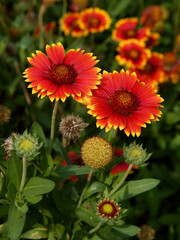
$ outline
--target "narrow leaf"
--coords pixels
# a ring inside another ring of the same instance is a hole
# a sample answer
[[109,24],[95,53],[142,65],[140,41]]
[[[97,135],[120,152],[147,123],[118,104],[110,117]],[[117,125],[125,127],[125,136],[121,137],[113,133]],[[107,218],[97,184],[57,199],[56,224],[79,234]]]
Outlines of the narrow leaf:
[[99,220],[98,216],[91,212],[86,209],[84,209],[80,208],[76,210],[76,214],[78,218],[79,218],[88,224],[93,227],[97,226],[98,222],[99,224]]
[[38,122],[34,122],[31,127],[30,129],[30,133],[36,137],[38,137],[39,140],[44,143],[45,146],[46,144],[46,139],[45,135],[41,126]]
[[114,194],[113,193],[112,198],[117,200],[118,202],[121,201],[128,199],[139,194],[152,189],[158,185],[160,181],[156,179],[141,179],[143,180],[139,180],[131,181],[127,183]]
[[99,192],[104,192],[104,191],[106,187],[106,185],[102,183],[98,182],[93,182],[89,187],[86,192],[84,198],[84,199],[89,197],[93,194]]
[[135,236],[140,230],[141,229],[136,226],[132,225],[125,224],[117,227],[113,227],[112,230],[112,232],[120,237],[125,238]]
[[53,149],[58,152],[60,152],[62,159],[65,159],[67,161],[68,165],[72,165],[72,162],[69,157],[66,150],[62,145],[60,141],[57,139],[56,140],[53,144]]
[[21,235],[21,238],[24,239],[45,239],[46,237],[46,240],[48,235],[47,232],[47,228],[45,227],[41,228],[35,228],[26,232]]

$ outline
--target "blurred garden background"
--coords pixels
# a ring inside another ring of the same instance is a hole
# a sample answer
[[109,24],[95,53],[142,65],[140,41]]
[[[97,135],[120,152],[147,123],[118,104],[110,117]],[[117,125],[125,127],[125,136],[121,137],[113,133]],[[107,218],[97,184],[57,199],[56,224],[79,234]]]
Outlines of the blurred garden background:
[[[66,50],[79,48],[94,54],[101,61],[96,65],[103,70],[110,72],[119,71],[123,68],[134,71],[130,66],[121,63],[116,56],[119,51],[117,47],[122,40],[115,39],[115,25],[119,20],[129,18],[139,18],[138,29],[145,27],[151,32],[149,36],[149,48],[153,52],[160,54],[159,60],[153,60],[158,69],[157,74],[151,75],[151,69],[147,71],[147,76],[140,72],[138,76],[143,75],[143,81],[152,81],[157,91],[164,100],[163,104],[162,115],[159,122],[154,122],[143,129],[141,134],[137,141],[147,148],[149,152],[153,152],[148,166],[134,170],[129,179],[137,180],[143,178],[155,178],[160,180],[160,184],[154,189],[126,201],[123,206],[130,210],[125,218],[127,222],[140,227],[145,224],[152,227],[155,231],[155,240],[176,240],[180,239],[180,157],[180,0],[110,0],[31,0],[0,0],[0,133],[0,146],[12,132],[22,132],[30,127],[34,121],[38,121],[44,129],[45,134],[49,136],[53,104],[48,97],[42,99],[38,98],[36,93],[32,95],[23,78],[22,74],[29,65],[27,58],[37,50],[45,52],[46,45],[61,42]],[[103,9],[109,14],[111,20],[108,27],[101,32],[86,33],[86,29],[77,34],[72,34],[76,26],[72,25],[68,29],[65,25],[65,15],[73,13],[77,14],[91,7]],[[56,122],[56,129],[63,115],[73,113],[81,116],[88,125],[86,132],[80,139],[80,144],[84,136],[93,136],[99,134],[100,129],[96,127],[96,120],[88,114],[85,106],[68,97],[64,104],[59,103]],[[133,136],[127,137],[123,131],[118,131],[119,138],[115,138],[113,144],[119,147],[119,139],[128,143],[134,140]],[[3,159],[4,152],[1,146],[0,153],[0,164]],[[74,145],[70,150],[76,151]],[[0,225],[2,220],[4,216],[0,216]],[[130,239],[138,239],[136,236]],[[147,240],[154,239],[146,237]],[[55,135],[60,134],[55,131]],[[54,155],[54,159],[59,157]]]

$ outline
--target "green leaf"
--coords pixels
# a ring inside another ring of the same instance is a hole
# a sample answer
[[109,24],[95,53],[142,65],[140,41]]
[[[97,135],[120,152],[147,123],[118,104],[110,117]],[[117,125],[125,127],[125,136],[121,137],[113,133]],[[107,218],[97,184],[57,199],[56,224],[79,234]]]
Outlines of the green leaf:
[[0,218],[6,216],[7,216],[9,209],[9,205],[5,204],[7,205],[1,205],[0,208]]
[[111,232],[112,228],[112,226],[104,225],[106,226],[103,226],[95,233],[102,238],[104,240],[110,240],[108,239],[113,240],[122,240],[122,238],[120,236],[116,235],[115,235]]
[[41,150],[40,161],[40,167],[43,171],[43,176],[48,177],[49,177],[53,168],[53,161],[52,157],[50,153],[43,149]]
[[76,211],[76,213],[77,217],[84,221],[85,222],[89,225],[93,227],[96,227],[99,222],[99,220],[98,216],[94,213],[91,212],[86,209],[78,208]]
[[22,170],[22,161],[19,157],[15,156],[11,156],[8,160],[7,177],[7,183],[13,183],[15,186],[17,190],[19,190],[20,182],[21,182]]
[[89,173],[91,169],[90,167],[84,166],[73,165],[69,165],[67,166],[58,166],[55,171],[60,175],[61,175],[61,177],[65,179],[73,175],[78,175],[89,174]]
[[47,231],[47,227],[43,226],[41,227],[35,228],[26,232],[21,235],[21,238],[30,239],[45,239],[46,237],[46,240],[48,236]]
[[110,6],[108,13],[109,11],[111,15],[111,16],[116,17],[116,16],[121,14],[132,2],[132,0],[128,0],[124,1],[125,0],[119,0],[118,2],[114,1],[113,0],[109,6]]
[[14,184],[13,183],[9,183],[8,188],[8,198],[10,199],[11,203],[15,203],[14,202],[16,198],[17,189],[16,188]]
[[24,227],[26,216],[26,214],[20,211],[19,210],[19,209],[12,205],[13,206],[10,206],[8,217],[8,233],[11,240],[18,240],[21,234]]
[[43,197],[42,195],[36,195],[38,196],[26,197],[24,198],[26,199],[28,203],[35,204],[41,201]]
[[51,180],[38,177],[34,177],[30,179],[25,186],[23,192],[26,198],[27,197],[31,197],[47,193],[53,190],[55,186],[55,183]]
[[131,181],[125,184],[125,185],[112,195],[112,198],[117,200],[118,202],[121,201],[128,199],[137,195],[144,192],[152,189],[158,185],[160,181],[156,179],[141,179],[143,180],[139,180]]
[[86,192],[84,196],[84,199],[89,197],[93,194],[99,192],[104,192],[104,191],[106,187],[106,185],[102,183],[98,182],[93,182],[89,187]]
[[158,221],[164,225],[178,225],[179,227],[180,223],[180,214],[178,213],[173,213],[171,214],[165,214],[161,216],[158,220]]
[[55,151],[60,152],[62,159],[65,159],[67,161],[68,165],[72,165],[72,162],[69,157],[66,150],[62,145],[60,141],[59,141],[57,138],[55,142],[54,140],[53,146],[52,146]]
[[141,229],[136,226],[132,225],[125,224],[117,227],[113,227],[112,230],[113,233],[118,235],[120,237],[125,238],[135,236]]
[[38,137],[39,140],[44,143],[45,147],[46,145],[47,144],[45,135],[41,126],[38,122],[34,122],[31,127],[30,130],[30,132],[33,136]]
[[5,178],[1,176],[3,175],[0,175],[0,198],[2,198],[5,194],[6,191],[5,186]]
[[62,238],[65,233],[65,227],[61,224],[59,223],[55,225],[55,230],[59,238],[62,239]]
[[8,224],[8,222],[6,222],[0,225],[0,234],[2,234],[6,232],[7,232]]

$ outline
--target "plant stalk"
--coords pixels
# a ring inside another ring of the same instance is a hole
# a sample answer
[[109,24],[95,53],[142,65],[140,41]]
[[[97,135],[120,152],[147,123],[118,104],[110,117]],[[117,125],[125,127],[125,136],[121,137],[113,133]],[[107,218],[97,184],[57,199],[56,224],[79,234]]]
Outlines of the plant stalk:
[[90,230],[88,234],[91,234],[97,231],[98,229],[99,231],[100,226],[101,228],[102,222],[99,222],[97,226],[94,228]]
[[77,207],[78,209],[80,207],[84,197],[84,195],[90,183],[93,172],[93,168],[90,169],[92,170],[90,170],[88,178],[85,186],[80,197]]
[[25,184],[26,178],[27,166],[27,162],[25,158],[23,156],[22,160],[23,164],[23,169],[21,182],[19,191],[22,192]]
[[110,191],[109,198],[112,194],[113,196],[113,192],[114,194],[120,187],[124,182],[127,177],[133,166],[133,164],[130,164],[127,170],[123,176],[123,177],[119,183],[115,186],[111,192]]
[[55,102],[52,115],[51,126],[50,143],[49,141],[49,150],[50,154],[52,150],[52,145],[54,137],[55,126],[56,112],[57,114],[58,105],[58,101],[55,101]]

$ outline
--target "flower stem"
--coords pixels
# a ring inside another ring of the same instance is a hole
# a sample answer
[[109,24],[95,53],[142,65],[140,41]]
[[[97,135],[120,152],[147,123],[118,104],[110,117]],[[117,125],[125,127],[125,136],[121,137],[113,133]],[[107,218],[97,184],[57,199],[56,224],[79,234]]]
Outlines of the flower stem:
[[52,115],[51,126],[50,143],[49,141],[49,150],[50,154],[52,150],[52,145],[54,137],[55,126],[56,112],[57,114],[58,105],[58,101],[56,101],[54,107]]
[[80,197],[77,207],[78,209],[80,207],[84,197],[84,195],[90,183],[93,172],[93,168],[90,169],[92,170],[90,170],[88,178],[85,186]]
[[26,179],[27,166],[27,162],[25,158],[23,156],[22,160],[23,164],[23,169],[21,182],[19,191],[22,192],[23,190]]
[[127,177],[133,166],[133,164],[130,164],[127,170],[123,176],[123,177],[119,183],[115,186],[111,192],[110,191],[109,198],[112,194],[113,196],[113,192],[114,194],[120,187],[124,182]]
[[102,222],[99,222],[97,226],[94,228],[90,230],[88,234],[91,234],[97,231],[98,229],[99,231],[100,226],[101,228]]

